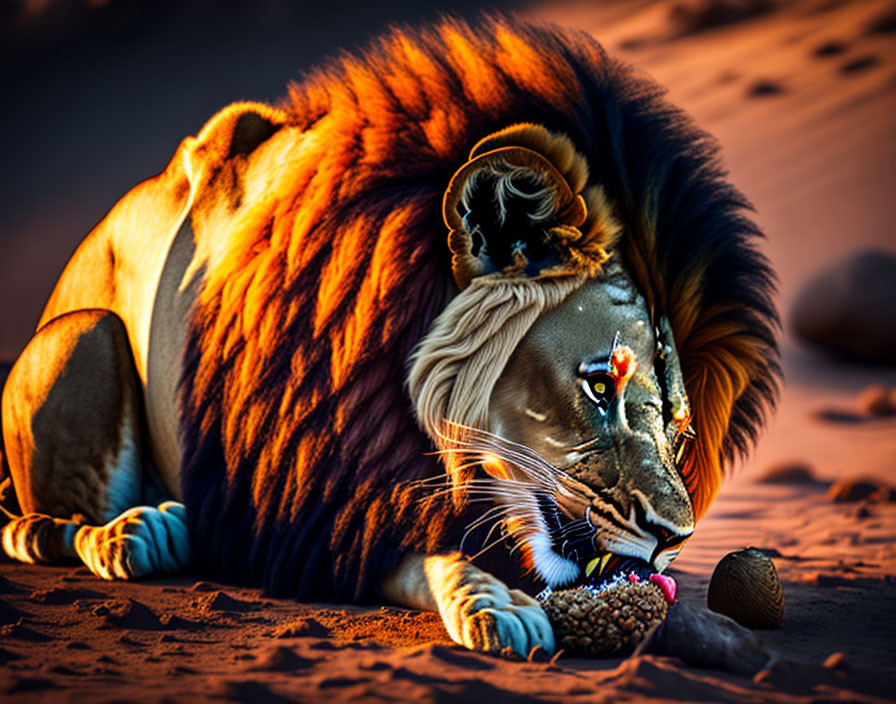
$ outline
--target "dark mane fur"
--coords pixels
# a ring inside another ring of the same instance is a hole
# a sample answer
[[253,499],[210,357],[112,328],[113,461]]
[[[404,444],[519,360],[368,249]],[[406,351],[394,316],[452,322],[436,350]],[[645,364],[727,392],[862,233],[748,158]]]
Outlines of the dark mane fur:
[[184,493],[197,557],[215,574],[230,581],[262,584],[269,592],[304,599],[362,599],[370,595],[377,576],[410,550],[432,550],[458,543],[464,519],[445,501],[425,501],[406,482],[442,472],[429,441],[416,426],[405,385],[406,358],[453,293],[453,285],[440,208],[447,182],[479,138],[515,122],[533,122],[569,136],[591,166],[591,181],[604,184],[624,225],[625,256],[655,310],[671,317],[701,440],[685,477],[701,516],[721,481],[721,463],[748,449],[776,395],[778,370],[772,272],[754,243],[759,234],[741,194],[725,182],[714,142],[664,99],[659,87],[610,57],[585,33],[503,18],[482,20],[474,28],[451,19],[425,30],[397,29],[359,55],[343,55],[291,87],[287,107],[293,127],[318,131],[328,146],[325,159],[296,161],[293,190],[280,194],[263,224],[244,234],[222,270],[207,272],[201,305],[195,310],[181,385]]

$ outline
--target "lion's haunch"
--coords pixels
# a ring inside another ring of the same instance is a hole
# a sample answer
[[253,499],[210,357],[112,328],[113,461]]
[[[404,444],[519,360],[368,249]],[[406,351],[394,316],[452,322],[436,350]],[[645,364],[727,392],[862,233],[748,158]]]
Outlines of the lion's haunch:
[[557,644],[570,654],[591,657],[605,657],[628,654],[637,646],[651,628],[665,618],[668,608],[668,602],[660,588],[649,582],[627,582],[607,591],[598,593],[586,588],[579,588],[555,591],[543,601],[543,607],[554,630]]

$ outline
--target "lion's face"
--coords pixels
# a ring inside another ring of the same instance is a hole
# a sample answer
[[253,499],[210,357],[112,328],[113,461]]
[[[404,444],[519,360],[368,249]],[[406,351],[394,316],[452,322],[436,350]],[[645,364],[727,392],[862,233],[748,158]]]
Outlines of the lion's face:
[[491,496],[500,505],[485,516],[499,519],[533,569],[553,587],[581,576],[589,580],[626,573],[662,571],[676,555],[694,528],[694,509],[677,468],[691,436],[690,411],[671,327],[661,313],[653,315],[627,270],[616,245],[623,231],[600,185],[588,185],[588,168],[569,140],[537,125],[510,126],[480,141],[450,183],[443,203],[453,270],[460,293],[438,319],[417,351],[409,382],[420,421],[442,449],[455,493]]
[[553,469],[535,465],[526,458],[503,450],[499,440],[492,450],[499,461],[483,463],[484,469],[500,480],[502,476],[530,485],[540,517],[531,515],[531,504],[512,491],[498,501],[519,505],[526,525],[524,532],[534,569],[550,584],[566,582],[604,553],[639,558],[659,572],[675,557],[694,527],[694,515],[688,494],[676,468],[686,448],[690,417],[671,331],[660,331],[651,323],[645,302],[621,266],[613,262],[599,275],[571,294],[563,303],[541,315],[518,344],[493,389],[489,404],[489,430],[496,436],[533,450]]

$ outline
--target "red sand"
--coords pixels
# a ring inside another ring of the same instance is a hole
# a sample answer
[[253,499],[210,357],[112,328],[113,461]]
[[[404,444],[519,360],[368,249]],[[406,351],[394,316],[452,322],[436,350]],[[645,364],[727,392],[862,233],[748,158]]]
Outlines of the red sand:
[[[471,653],[451,644],[436,616],[391,608],[299,604],[266,598],[257,591],[207,584],[194,574],[131,584],[101,582],[82,568],[0,564],[0,691],[4,701],[369,701],[581,701],[880,701],[896,699],[896,502],[836,502],[827,497],[831,481],[862,477],[896,484],[896,419],[865,419],[854,415],[858,391],[872,381],[896,386],[896,370],[844,367],[809,355],[785,338],[786,383],[777,417],[752,457],[726,485],[671,572],[678,579],[680,600],[701,606],[713,567],[725,553],[749,544],[780,554],[774,559],[784,583],[786,606],[782,627],[762,635],[786,658],[806,665],[780,665],[749,679],[656,656],[600,661],[560,658],[553,663],[517,662]],[[592,31],[612,51],[630,59],[670,87],[670,95],[720,139],[733,179],[753,200],[769,239],[766,248],[780,275],[783,314],[806,278],[828,263],[867,245],[896,248],[891,216],[896,183],[896,44],[891,33],[870,28],[894,6],[872,0],[846,3],[806,0],[726,27],[675,37],[678,29],[669,21],[671,2],[606,2],[534,7],[532,13]],[[770,467],[804,463],[815,478],[788,484],[759,482]],[[821,667],[834,651],[846,654],[839,666]]]

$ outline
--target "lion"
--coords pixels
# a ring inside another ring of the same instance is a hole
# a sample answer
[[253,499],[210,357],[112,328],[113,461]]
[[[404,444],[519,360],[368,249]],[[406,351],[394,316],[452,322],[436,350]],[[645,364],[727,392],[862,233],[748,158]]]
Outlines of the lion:
[[779,372],[773,272],[759,249],[747,201],[724,177],[715,143],[643,76],[607,53],[586,33],[499,15],[469,24],[449,17],[422,29],[395,28],[358,54],[343,54],[304,77],[278,106],[247,102],[229,105],[179,146],[165,171],[130,190],[78,247],[50,296],[36,332],[11,371],[1,399],[5,460],[21,511],[8,513],[1,540],[6,555],[29,563],[79,560],[103,579],[132,579],[193,567],[225,582],[260,586],[269,594],[304,600],[387,601],[440,613],[450,637],[464,646],[485,651],[555,649],[550,625],[532,590],[662,570],[676,557],[713,499],[729,462],[748,451],[776,397]]

